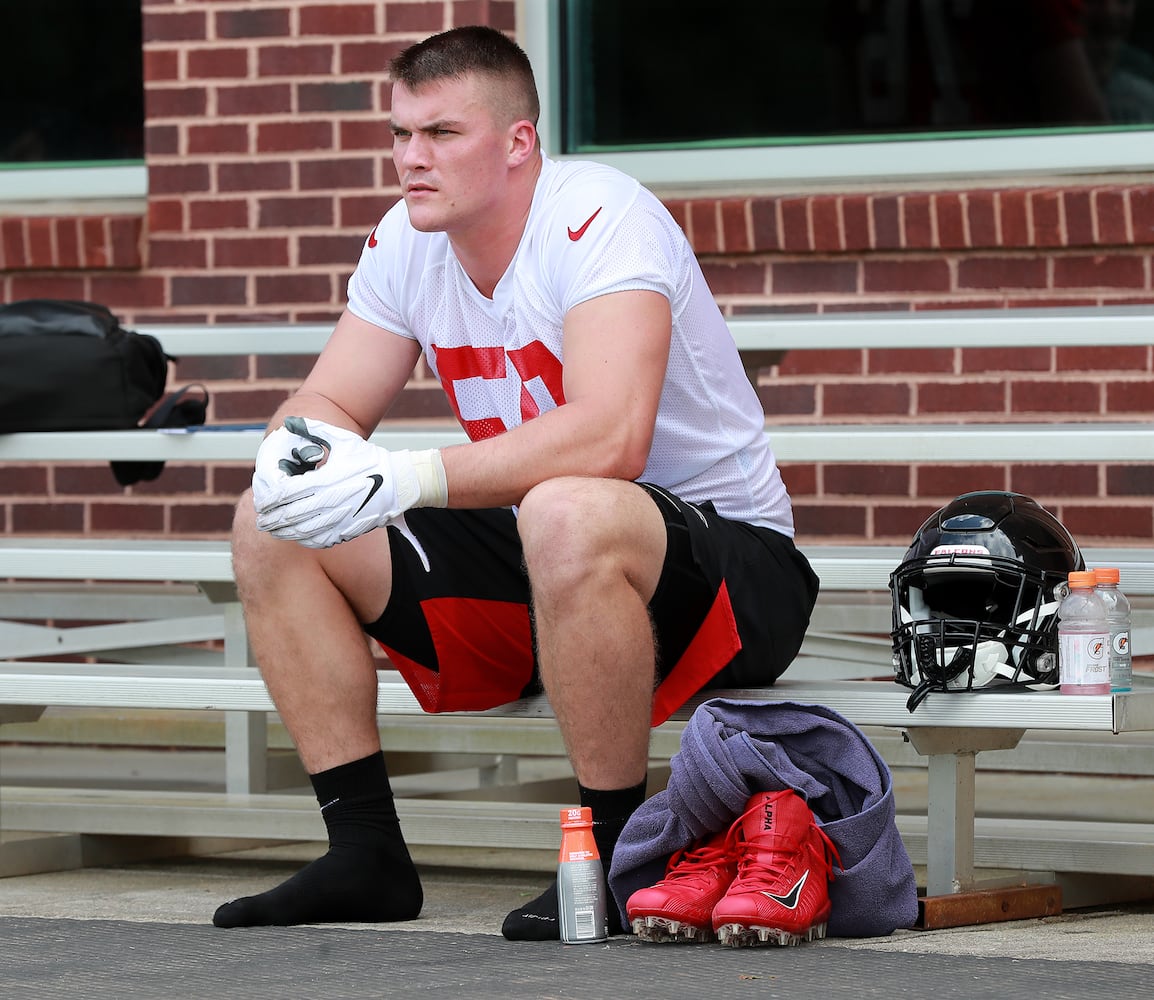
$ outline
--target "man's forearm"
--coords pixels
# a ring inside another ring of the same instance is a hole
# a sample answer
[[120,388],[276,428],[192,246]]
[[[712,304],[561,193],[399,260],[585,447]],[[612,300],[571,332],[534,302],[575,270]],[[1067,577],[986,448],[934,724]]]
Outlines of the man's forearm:
[[450,506],[458,509],[516,505],[532,487],[546,480],[568,475],[633,480],[644,471],[653,429],[639,422],[601,420],[599,415],[585,414],[579,404],[566,404],[491,439],[448,447],[442,450]]
[[361,427],[343,408],[324,395],[306,390],[299,390],[290,396],[275,410],[266,427],[266,436],[283,425],[285,418],[292,415],[314,419],[353,431],[367,437],[375,429]]

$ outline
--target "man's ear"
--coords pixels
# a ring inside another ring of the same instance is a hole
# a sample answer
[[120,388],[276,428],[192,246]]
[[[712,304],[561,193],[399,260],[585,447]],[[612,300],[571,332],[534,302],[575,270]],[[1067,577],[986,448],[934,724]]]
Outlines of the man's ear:
[[538,148],[538,136],[536,128],[533,123],[525,118],[511,125],[509,133],[509,162],[511,167],[520,166],[536,153]]

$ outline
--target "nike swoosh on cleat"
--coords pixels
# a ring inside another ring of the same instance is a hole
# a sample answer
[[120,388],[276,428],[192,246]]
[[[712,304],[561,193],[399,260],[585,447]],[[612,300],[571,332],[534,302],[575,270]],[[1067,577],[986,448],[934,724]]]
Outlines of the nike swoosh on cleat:
[[761,889],[761,893],[768,898],[788,909],[795,909],[799,902],[801,892],[807,880],[809,873],[808,869],[795,884],[787,894],[783,895],[777,895]]
[[367,477],[373,484],[364,500],[354,513],[354,516],[359,513],[372,498],[375,494],[383,485],[383,477],[379,474],[372,474]]

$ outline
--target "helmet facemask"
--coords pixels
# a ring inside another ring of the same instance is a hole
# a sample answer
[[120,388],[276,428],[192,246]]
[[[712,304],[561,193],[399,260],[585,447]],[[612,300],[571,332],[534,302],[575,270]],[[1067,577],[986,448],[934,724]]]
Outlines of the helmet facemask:
[[1013,559],[955,552],[905,561],[893,575],[894,604],[893,643],[897,681],[915,689],[906,706],[912,712],[930,691],[967,691],[997,685],[1052,685],[1057,679],[1056,587],[1063,582],[1063,576],[1032,569]]

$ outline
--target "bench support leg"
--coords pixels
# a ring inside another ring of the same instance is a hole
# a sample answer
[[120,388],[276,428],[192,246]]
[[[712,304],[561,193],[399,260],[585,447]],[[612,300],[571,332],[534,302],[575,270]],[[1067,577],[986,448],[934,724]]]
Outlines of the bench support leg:
[[927,838],[928,869],[927,880],[927,896],[958,892],[973,885],[973,874],[975,786],[975,769],[976,755],[972,753],[931,754],[928,763],[929,799]]
[[[267,760],[268,730],[266,713],[258,712],[226,712],[225,717],[225,788],[228,793],[243,794],[261,793],[268,790]],[[245,667],[251,665],[251,660],[241,605],[235,601],[224,606],[225,629],[224,658],[226,666]]]
[[926,896],[946,895],[972,889],[975,881],[974,874],[975,763],[977,753],[983,750],[1011,749],[1019,743],[1026,730],[945,728],[925,729],[911,727],[906,734],[917,752],[928,758],[927,869]]

